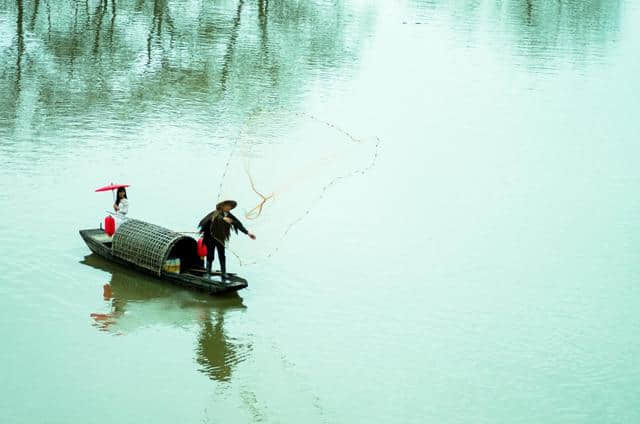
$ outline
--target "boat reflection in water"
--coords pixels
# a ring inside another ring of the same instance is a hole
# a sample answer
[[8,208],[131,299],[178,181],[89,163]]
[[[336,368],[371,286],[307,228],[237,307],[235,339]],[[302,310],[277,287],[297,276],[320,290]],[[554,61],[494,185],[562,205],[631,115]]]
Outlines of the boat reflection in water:
[[224,327],[225,315],[232,311],[238,311],[246,308],[241,297],[236,293],[214,297],[201,293],[189,291],[110,263],[96,255],[92,254],[85,257],[81,263],[111,273],[111,281],[103,286],[103,299],[110,303],[110,311],[102,313],[90,313],[94,325],[100,330],[116,335],[125,335],[148,327],[161,325],[185,328],[190,328],[197,324],[198,328],[195,352],[199,370],[215,380],[222,381],[229,381],[234,367],[245,359],[251,351],[251,343],[241,342],[227,336]]

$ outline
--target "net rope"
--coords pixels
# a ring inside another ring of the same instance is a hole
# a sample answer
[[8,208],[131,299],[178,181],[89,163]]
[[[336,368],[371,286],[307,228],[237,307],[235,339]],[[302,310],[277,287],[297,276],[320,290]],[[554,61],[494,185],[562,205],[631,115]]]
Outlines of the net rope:
[[[382,143],[381,137],[375,136],[375,143],[370,161],[364,166],[333,178],[322,186],[318,195],[312,200],[310,205],[296,218],[288,224],[275,245],[263,258],[270,259],[279,251],[283,242],[292,229],[309,215],[318,203],[322,201],[332,187],[347,179],[368,173],[375,166],[379,159]],[[248,163],[244,168],[250,188],[260,199],[258,204],[244,214],[245,219],[254,220],[260,217],[267,203],[275,198],[275,194],[282,190],[276,190],[267,195],[259,191],[251,174]],[[220,198],[232,159],[239,143],[250,124],[260,110],[256,109],[250,115],[234,140],[231,150],[222,174],[218,192],[218,199]],[[364,140],[355,136],[350,132],[331,122],[323,120],[309,113],[297,112],[295,115],[310,119],[340,133],[354,143],[364,143]],[[228,251],[236,258],[241,267],[259,264],[261,260],[244,261],[239,253],[230,247],[230,243],[215,238],[215,240],[223,244]],[[184,232],[192,234],[202,234],[199,232]],[[248,153],[252,152],[250,147]]]

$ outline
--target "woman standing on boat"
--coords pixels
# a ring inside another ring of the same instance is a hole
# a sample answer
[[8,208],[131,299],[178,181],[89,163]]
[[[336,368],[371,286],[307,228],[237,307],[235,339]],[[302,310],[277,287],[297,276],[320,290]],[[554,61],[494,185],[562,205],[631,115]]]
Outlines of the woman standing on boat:
[[232,200],[226,200],[217,204],[215,210],[205,216],[199,223],[200,232],[202,233],[204,242],[207,247],[207,274],[211,273],[212,264],[215,258],[215,250],[217,250],[221,268],[221,277],[226,280],[226,267],[225,244],[230,237],[231,227],[236,233],[239,231],[248,235],[251,239],[255,240],[255,235],[248,231],[244,226],[230,211],[237,206],[237,202]]
[[116,213],[124,215],[128,214],[128,209],[129,205],[125,188],[121,187],[117,189],[116,200],[113,206]]
[[116,230],[122,222],[126,219],[126,214],[128,213],[129,203],[127,197],[126,191],[124,187],[121,187],[117,189],[116,200],[113,206],[116,213],[115,220],[116,226]]

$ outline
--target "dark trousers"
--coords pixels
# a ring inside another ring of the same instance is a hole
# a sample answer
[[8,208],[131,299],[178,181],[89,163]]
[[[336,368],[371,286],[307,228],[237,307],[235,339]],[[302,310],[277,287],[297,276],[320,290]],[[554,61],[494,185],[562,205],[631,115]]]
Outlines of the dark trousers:
[[220,269],[222,274],[226,274],[226,266],[225,245],[216,240],[206,240],[205,243],[207,247],[207,272],[211,272],[212,265],[214,261],[215,257],[215,252],[217,249],[220,263]]

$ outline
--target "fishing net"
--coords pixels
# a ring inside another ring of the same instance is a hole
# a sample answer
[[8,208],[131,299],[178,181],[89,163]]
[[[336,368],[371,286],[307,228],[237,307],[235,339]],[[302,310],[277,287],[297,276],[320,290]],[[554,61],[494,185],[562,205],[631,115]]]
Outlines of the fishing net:
[[[218,199],[236,199],[239,205],[233,212],[258,238],[257,242],[249,242],[246,237],[233,236],[228,246],[230,253],[238,259],[241,265],[255,264],[276,254],[299,224],[315,211],[321,202],[339,201],[331,198],[334,188],[352,178],[365,176],[375,165],[381,144],[380,138],[373,136],[359,136],[330,121],[308,114],[296,115],[295,126],[290,126],[291,117],[282,117],[278,123],[271,114],[269,124],[261,123],[259,116],[251,116],[234,142],[222,173]],[[278,137],[275,133],[287,135]],[[265,128],[271,129],[272,133],[267,132]],[[314,238],[312,233],[307,240]]]

